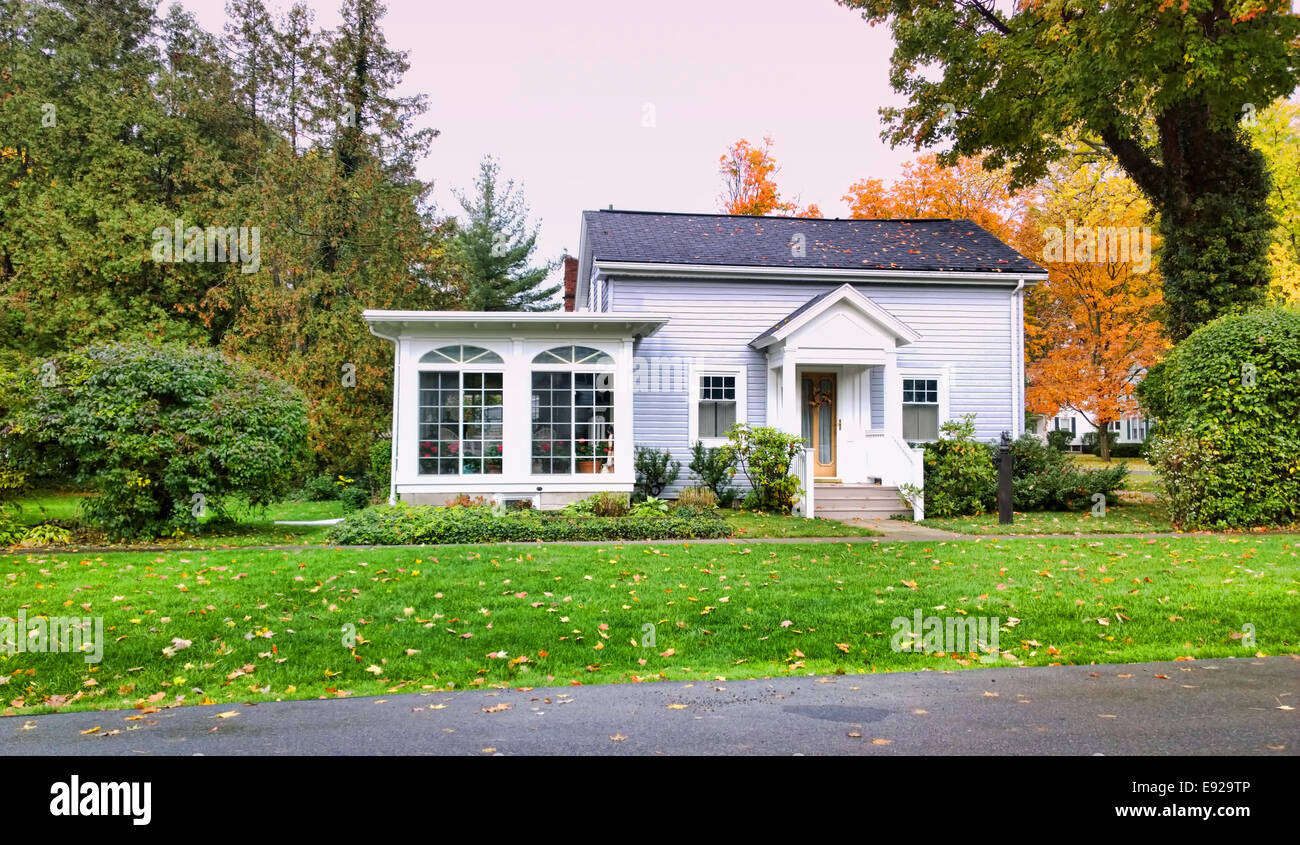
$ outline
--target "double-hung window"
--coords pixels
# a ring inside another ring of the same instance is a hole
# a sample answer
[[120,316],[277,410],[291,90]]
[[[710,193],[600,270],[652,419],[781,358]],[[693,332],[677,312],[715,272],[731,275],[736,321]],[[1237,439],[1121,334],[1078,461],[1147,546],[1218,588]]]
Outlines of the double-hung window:
[[737,382],[738,376],[734,374],[703,374],[698,377],[699,400],[697,406],[697,435],[699,439],[718,439],[725,438],[728,431],[737,423],[737,409],[738,403]]
[[914,442],[934,440],[938,439],[940,422],[939,381],[935,378],[903,378],[903,401],[902,416],[904,440]]

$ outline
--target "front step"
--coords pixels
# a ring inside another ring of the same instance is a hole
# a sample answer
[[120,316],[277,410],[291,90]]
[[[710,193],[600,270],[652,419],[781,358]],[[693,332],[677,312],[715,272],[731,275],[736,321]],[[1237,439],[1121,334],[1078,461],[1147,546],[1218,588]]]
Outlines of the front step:
[[817,483],[814,488],[815,516],[837,520],[870,519],[887,519],[896,514],[908,515],[911,511],[899,497],[897,487],[869,484]]

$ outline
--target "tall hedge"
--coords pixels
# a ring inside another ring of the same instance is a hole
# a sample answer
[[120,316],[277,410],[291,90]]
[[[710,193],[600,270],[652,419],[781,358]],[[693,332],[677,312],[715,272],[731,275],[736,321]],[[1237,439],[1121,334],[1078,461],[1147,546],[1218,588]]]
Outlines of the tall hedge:
[[307,419],[303,398],[296,390],[274,377],[215,351],[174,344],[153,345],[135,342],[92,346],[33,366],[24,375],[22,398],[5,409],[1,450],[11,453],[35,474],[85,483],[97,493],[86,503],[87,516],[116,538],[148,538],[192,529],[207,510],[219,512],[233,494],[256,504],[269,504],[285,494],[306,453]]
[[1300,519],[1300,311],[1286,308],[1266,308],[1224,317],[1204,326],[1176,346],[1165,361],[1154,367],[1137,391],[1145,410],[1160,422],[1148,452],[1163,479],[1175,523],[1194,528],[1244,527],[1291,524]]

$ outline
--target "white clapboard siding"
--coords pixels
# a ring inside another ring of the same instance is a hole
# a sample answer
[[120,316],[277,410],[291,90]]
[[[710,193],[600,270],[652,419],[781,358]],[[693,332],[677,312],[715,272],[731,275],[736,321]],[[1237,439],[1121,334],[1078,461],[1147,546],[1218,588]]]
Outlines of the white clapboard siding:
[[[1013,298],[1010,288],[901,282],[856,285],[857,289],[917,331],[922,340],[898,350],[900,374],[946,367],[949,374],[949,417],[975,413],[978,439],[995,440],[1002,430],[1016,430],[1021,393],[1013,382],[1019,372],[1012,359]],[[618,278],[605,281],[604,299],[618,312],[652,312],[672,315],[670,322],[653,336],[637,341],[635,355],[643,359],[662,358],[694,361],[697,366],[746,364],[749,423],[764,424],[767,395],[765,356],[749,347],[748,342],[811,298],[840,286],[836,283],[743,281],[709,281]],[[636,393],[634,426],[637,444],[671,451],[683,464],[682,476],[667,495],[694,481],[689,472],[688,396],[684,383],[677,392],[658,389]],[[877,371],[872,383],[872,427],[883,426],[884,373]]]

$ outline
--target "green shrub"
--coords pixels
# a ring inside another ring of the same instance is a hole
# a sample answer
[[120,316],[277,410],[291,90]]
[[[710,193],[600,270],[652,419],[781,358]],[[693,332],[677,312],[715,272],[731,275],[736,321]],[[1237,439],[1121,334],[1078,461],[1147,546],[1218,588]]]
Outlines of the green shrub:
[[700,484],[712,491],[718,505],[725,508],[731,507],[740,492],[731,483],[736,474],[736,457],[734,452],[722,448],[705,446],[698,440],[692,448],[692,459],[688,467],[699,480]]
[[583,516],[616,517],[627,515],[630,509],[629,495],[624,492],[602,491],[577,502],[571,503],[563,509],[568,515]]
[[[1122,463],[1114,467],[1094,470],[1081,469],[1075,466],[1068,455],[1042,443],[1036,436],[1025,434],[1011,444],[1013,459],[1013,502],[1015,509],[1022,511],[1072,509],[1091,506],[1093,494],[1103,493],[1110,504],[1117,502],[1116,491],[1127,476],[1127,466]],[[989,448],[993,458],[995,486],[996,476],[997,445],[991,443]]]
[[335,544],[364,545],[437,544],[504,542],[536,542],[687,539],[726,537],[731,530],[725,520],[711,513],[662,515],[650,517],[582,517],[555,511],[511,511],[498,516],[488,508],[433,507],[398,505],[373,507],[350,515],[329,530],[328,541]]
[[370,505],[372,497],[368,489],[362,486],[354,485],[342,488],[339,492],[338,498],[345,513],[364,509]]
[[653,517],[666,515],[670,509],[670,505],[667,501],[659,499],[655,497],[650,497],[645,500],[637,503],[631,507],[630,515],[638,517]]
[[925,444],[924,459],[924,496],[926,517],[937,518],[983,514],[993,507],[996,497],[997,474],[989,458],[989,447],[974,439],[974,414],[967,414],[960,420],[949,420],[940,426],[941,439]]
[[804,450],[805,442],[801,437],[787,433],[773,427],[752,427],[746,424],[737,424],[728,431],[728,444],[720,447],[731,461],[743,471],[757,497],[758,508],[788,514],[792,509],[796,498],[803,492],[797,477],[791,475],[792,461]]
[[53,524],[40,524],[27,530],[21,540],[21,545],[35,547],[56,545],[64,546],[72,544],[72,536],[69,530]]
[[688,487],[679,492],[676,504],[677,509],[685,508],[712,509],[718,506],[718,498],[712,489],[705,487]]
[[1110,450],[1110,456],[1112,459],[1121,458],[1138,458],[1142,457],[1144,447],[1144,443],[1112,443]]
[[635,469],[636,477],[635,488],[638,498],[659,496],[662,491],[676,480],[680,472],[680,461],[672,460],[670,452],[646,447],[637,447],[635,454]]
[[372,492],[387,497],[391,481],[391,452],[392,440],[388,437],[378,439],[371,445],[369,457],[370,461],[370,476],[372,480]]
[[309,476],[302,484],[302,497],[308,501],[329,501],[337,499],[339,495],[339,489],[333,476],[327,475]]
[[59,469],[98,493],[84,504],[86,516],[115,538],[147,538],[193,530],[204,511],[221,512],[225,502],[235,495],[256,506],[282,499],[307,451],[307,418],[303,398],[295,389],[273,377],[215,351],[174,344],[152,345],[138,342],[95,345],[58,357],[45,372],[56,375],[48,384],[39,367],[28,372],[27,398],[10,411],[0,452],[12,449],[39,475]]
[[1073,433],[1067,429],[1052,430],[1048,432],[1047,437],[1048,445],[1052,448],[1059,452],[1069,451],[1069,447],[1074,438]]
[[11,546],[20,542],[27,533],[27,527],[15,521],[9,510],[0,506],[0,546]]
[[1287,308],[1265,308],[1218,319],[1198,329],[1175,347],[1165,361],[1153,367],[1137,390],[1145,411],[1158,420],[1159,429],[1148,441],[1148,452],[1162,479],[1175,524],[1191,528],[1218,528],[1292,524],[1300,518],[1300,432],[1294,424],[1300,417],[1300,311]]

